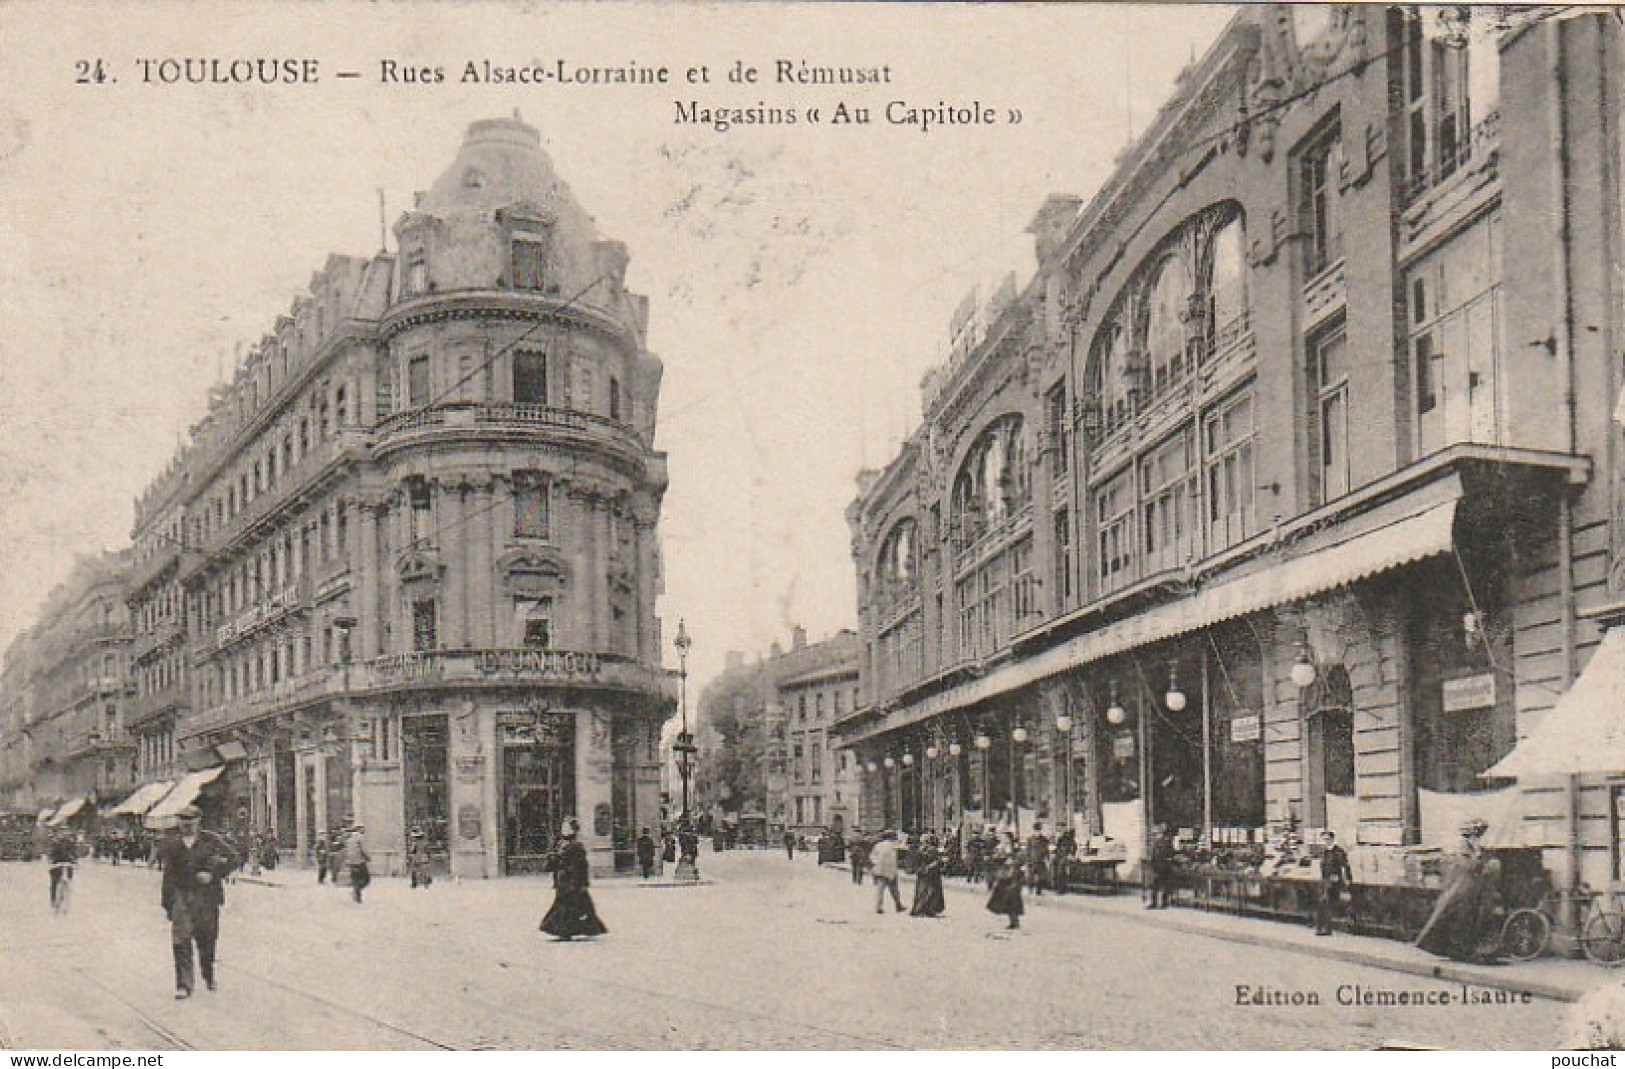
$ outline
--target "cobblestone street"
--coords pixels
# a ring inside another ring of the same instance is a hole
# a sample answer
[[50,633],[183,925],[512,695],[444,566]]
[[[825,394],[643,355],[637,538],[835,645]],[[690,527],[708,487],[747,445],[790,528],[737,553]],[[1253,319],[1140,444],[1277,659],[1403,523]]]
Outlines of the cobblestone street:
[[[49,913],[43,864],[0,865],[0,893],[9,920],[0,942],[0,1041],[24,1049],[847,1048],[1375,1048],[1386,1043],[1446,1047],[1538,1049],[1556,1043],[1566,1005],[1538,998],[1528,1005],[1462,1005],[1460,985],[1150,926],[1089,905],[1033,902],[1022,930],[1007,934],[974,894],[949,892],[947,917],[933,921],[875,912],[872,887],[855,888],[844,873],[775,852],[701,855],[708,886],[672,889],[606,879],[592,889],[611,934],[593,943],[556,944],[535,930],[551,892],[544,880],[438,882],[425,893],[394,879],[375,882],[361,907],[305,870],[278,870],[263,884],[236,883],[222,918],[220,990],[176,1003],[156,870],[85,863],[69,916]],[[1335,1004],[1343,984],[1374,991],[1450,991],[1454,1003],[1436,1007],[1346,1007]],[[1319,995],[1320,1006],[1237,1006],[1237,985]]]

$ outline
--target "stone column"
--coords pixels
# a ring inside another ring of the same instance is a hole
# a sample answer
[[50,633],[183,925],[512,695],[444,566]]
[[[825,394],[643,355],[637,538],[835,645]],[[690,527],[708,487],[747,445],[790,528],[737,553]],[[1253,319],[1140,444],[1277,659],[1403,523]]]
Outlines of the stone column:
[[436,495],[441,504],[439,519],[441,529],[447,532],[440,540],[439,552],[446,571],[441,584],[444,624],[439,641],[441,646],[455,648],[469,645],[466,592],[470,574],[467,566],[469,533],[462,524],[465,518],[464,495],[465,484],[459,478],[439,482]]
[[493,850],[497,817],[494,807],[493,768],[496,756],[489,709],[482,710],[470,699],[451,708],[449,715],[448,745],[449,775],[448,805],[450,861],[452,876],[482,879],[495,871],[489,860],[495,856]]
[[352,583],[357,592],[357,631],[354,642],[353,656],[361,661],[381,654],[382,619],[378,602],[381,565],[378,538],[378,522],[384,506],[377,500],[370,500],[363,503],[359,511],[358,552],[352,574]]
[[504,644],[496,640],[494,632],[496,616],[494,563],[495,531],[492,507],[493,481],[488,475],[477,475],[470,480],[470,497],[465,515],[470,518],[464,532],[466,551],[464,556],[468,578],[467,610],[469,615],[468,643],[475,648],[489,648]]
[[595,874],[613,872],[611,776],[612,772],[611,725],[610,715],[604,711],[586,709],[576,712],[575,763],[577,815],[581,827],[580,840],[587,849],[592,870]]

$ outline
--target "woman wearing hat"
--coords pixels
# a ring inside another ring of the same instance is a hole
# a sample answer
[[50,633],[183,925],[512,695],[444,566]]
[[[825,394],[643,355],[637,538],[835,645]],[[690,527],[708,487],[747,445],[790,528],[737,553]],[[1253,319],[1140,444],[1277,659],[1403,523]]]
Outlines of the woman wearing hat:
[[1482,820],[1474,818],[1461,827],[1462,843],[1459,853],[1447,871],[1444,887],[1426,924],[1417,938],[1416,945],[1432,953],[1461,961],[1488,962],[1496,958],[1499,942],[1499,928],[1495,922],[1499,901],[1499,864],[1485,857],[1481,842],[1489,826]]
[[943,886],[943,861],[938,845],[938,837],[933,833],[926,833],[917,856],[915,891],[910,913],[914,917],[940,917],[945,911],[945,900]]
[[597,915],[589,891],[589,866],[585,847],[579,842],[577,824],[572,820],[566,822],[560,833],[561,841],[553,861],[555,896],[553,903],[540,924],[540,929],[561,941],[569,941],[579,936],[590,937],[605,934],[608,930]]
[[407,859],[409,874],[409,887],[414,889],[420,886],[427,888],[432,884],[432,876],[430,872],[430,850],[422,828],[414,827],[410,833],[407,851]]

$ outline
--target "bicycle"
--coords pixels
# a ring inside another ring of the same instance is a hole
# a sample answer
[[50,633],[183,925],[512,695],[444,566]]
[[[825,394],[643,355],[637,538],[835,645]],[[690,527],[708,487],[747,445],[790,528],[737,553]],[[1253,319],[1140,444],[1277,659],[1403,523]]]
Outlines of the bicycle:
[[54,878],[51,889],[51,902],[53,910],[60,915],[68,913],[71,901],[73,884],[76,865],[72,862],[53,862],[49,868]]
[[[1537,906],[1517,909],[1508,916],[1502,928],[1501,946],[1504,956],[1515,961],[1530,961],[1544,954],[1549,947],[1554,926],[1572,933],[1565,918],[1575,914],[1583,917],[1578,926],[1577,942],[1585,956],[1594,963],[1614,968],[1625,963],[1625,915],[1611,890],[1598,892],[1584,886],[1575,890],[1549,890]],[[1577,908],[1571,911],[1568,907],[1571,903]]]

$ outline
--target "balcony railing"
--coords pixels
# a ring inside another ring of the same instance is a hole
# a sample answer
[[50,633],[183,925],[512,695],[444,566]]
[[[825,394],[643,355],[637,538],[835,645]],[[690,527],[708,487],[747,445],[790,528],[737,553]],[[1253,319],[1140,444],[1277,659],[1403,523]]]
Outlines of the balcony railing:
[[1435,165],[1419,174],[1413,175],[1405,186],[1404,201],[1407,206],[1413,205],[1425,198],[1434,190],[1449,184],[1452,179],[1475,170],[1475,165],[1489,165],[1496,158],[1500,144],[1501,120],[1499,112],[1494,112],[1466,132],[1459,140],[1441,145]]
[[641,450],[642,443],[628,424],[608,417],[550,405],[500,401],[488,402],[455,401],[441,404],[410,409],[385,418],[375,428],[376,439],[380,442],[404,433],[445,428],[463,427],[492,429],[506,427],[537,431],[562,432],[603,438],[627,449]]
[[261,602],[240,613],[231,620],[214,628],[214,647],[219,649],[292,613],[309,607],[311,586],[308,576],[302,576],[272,594]]

